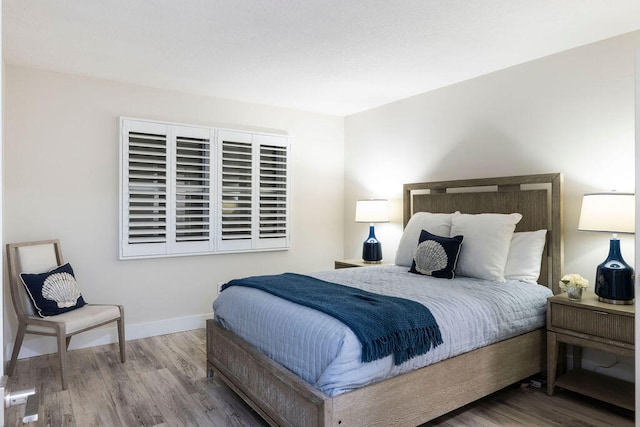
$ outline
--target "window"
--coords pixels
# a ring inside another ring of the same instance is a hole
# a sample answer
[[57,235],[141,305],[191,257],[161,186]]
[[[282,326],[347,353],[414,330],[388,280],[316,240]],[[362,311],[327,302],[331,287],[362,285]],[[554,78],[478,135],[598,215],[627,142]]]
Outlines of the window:
[[286,136],[217,129],[121,118],[121,200],[120,255],[121,259],[189,254],[288,249],[289,245],[290,191],[289,160],[289,142]]

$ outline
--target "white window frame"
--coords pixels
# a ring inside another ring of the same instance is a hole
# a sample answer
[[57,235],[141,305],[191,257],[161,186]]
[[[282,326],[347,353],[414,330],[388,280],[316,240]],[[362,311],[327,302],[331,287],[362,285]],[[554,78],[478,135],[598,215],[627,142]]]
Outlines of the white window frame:
[[[128,259],[240,252],[287,250],[290,246],[291,168],[290,141],[286,135],[261,133],[120,117],[120,194],[119,259]],[[242,184],[251,188],[245,197],[247,209],[239,209],[240,203],[229,203],[229,191],[223,187],[223,168],[230,163],[223,158],[224,141],[245,143],[243,159],[250,157],[250,161],[241,161],[242,166],[250,165],[250,181]],[[166,138],[165,149],[166,168],[162,163],[161,155],[153,155],[150,168],[145,165],[147,150],[152,154],[161,152],[162,137]],[[223,234],[223,229],[235,226],[235,217],[240,217],[240,226],[244,231],[242,236],[234,237],[232,232]],[[147,134],[161,135],[160,139],[150,136],[151,144],[135,144]],[[130,163],[130,145],[138,150],[131,157],[137,163]],[[180,168],[178,168],[177,145],[181,148]],[[162,203],[166,207],[162,216]]]

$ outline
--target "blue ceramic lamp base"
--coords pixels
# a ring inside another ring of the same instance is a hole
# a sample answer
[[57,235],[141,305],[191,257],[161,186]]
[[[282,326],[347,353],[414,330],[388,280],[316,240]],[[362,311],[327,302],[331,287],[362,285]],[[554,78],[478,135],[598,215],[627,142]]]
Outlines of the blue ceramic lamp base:
[[363,244],[363,249],[362,256],[364,263],[380,263],[382,259],[382,254],[381,243],[376,239],[374,231],[374,226],[370,224],[370,229],[368,237]]
[[607,259],[597,267],[596,276],[595,292],[598,296],[600,301],[613,304],[634,304],[634,270],[626,263],[622,257],[620,249],[620,241],[617,239],[610,239],[610,250]]

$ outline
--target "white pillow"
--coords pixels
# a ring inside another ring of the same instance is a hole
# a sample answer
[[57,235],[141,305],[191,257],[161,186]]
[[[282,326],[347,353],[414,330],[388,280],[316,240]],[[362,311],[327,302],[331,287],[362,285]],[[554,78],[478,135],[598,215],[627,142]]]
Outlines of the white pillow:
[[504,273],[506,279],[537,283],[540,274],[541,262],[546,240],[546,234],[547,230],[539,230],[530,232],[517,232],[513,234]]
[[449,236],[451,225],[451,218],[452,214],[446,214],[422,212],[416,212],[409,220],[404,230],[397,249],[395,261],[396,265],[406,266],[411,267],[417,248],[419,242],[420,234],[423,229],[432,234],[445,237]]
[[505,282],[504,271],[515,226],[521,220],[522,215],[518,213],[506,214],[461,214],[457,213],[452,215],[452,222],[450,236],[463,235],[464,239],[461,249],[460,256],[455,273],[462,276]]

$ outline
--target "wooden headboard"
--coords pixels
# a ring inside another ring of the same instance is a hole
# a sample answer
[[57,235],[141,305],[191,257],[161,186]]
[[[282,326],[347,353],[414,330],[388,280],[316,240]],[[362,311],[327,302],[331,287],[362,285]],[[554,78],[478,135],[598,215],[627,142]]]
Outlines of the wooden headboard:
[[516,227],[516,231],[534,231],[542,229],[548,229],[546,247],[542,262],[539,283],[552,288],[555,295],[560,292],[558,283],[561,277],[563,265],[563,245],[562,226],[563,222],[562,177],[561,173],[488,178],[405,184],[403,200],[405,226],[413,213],[418,212],[449,213],[457,211],[470,214],[485,213],[521,213],[523,217]]

